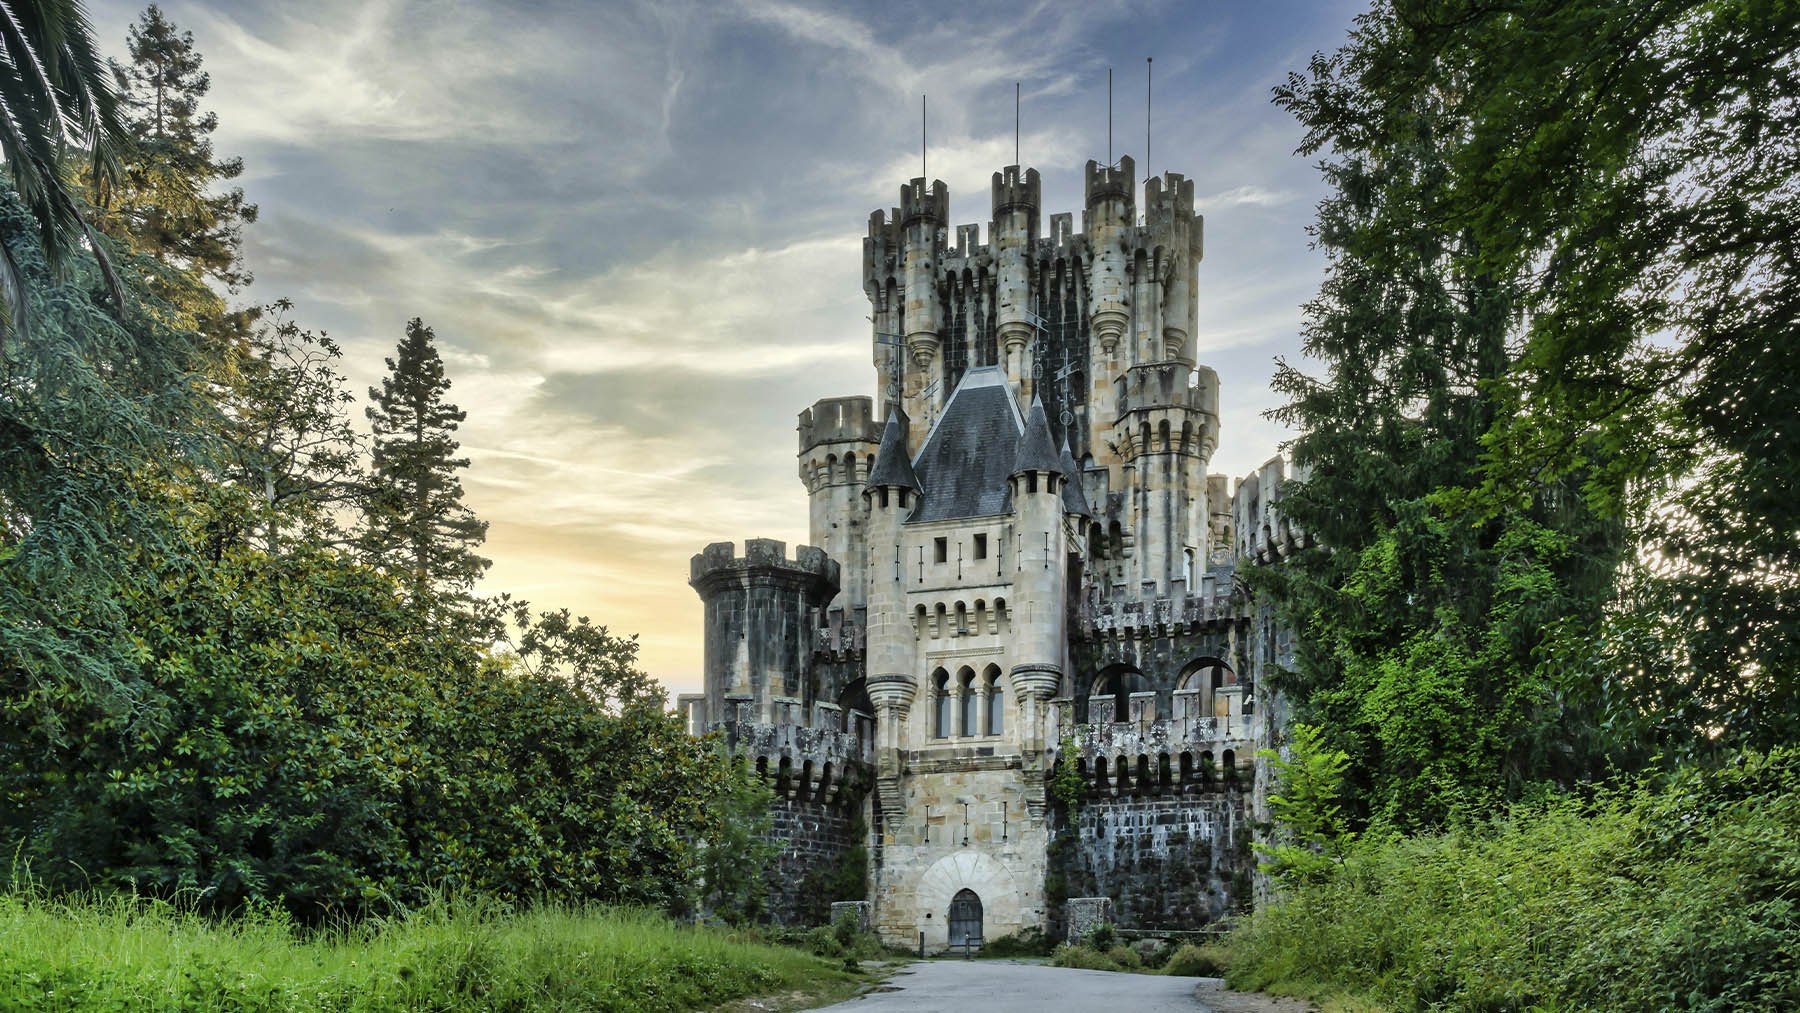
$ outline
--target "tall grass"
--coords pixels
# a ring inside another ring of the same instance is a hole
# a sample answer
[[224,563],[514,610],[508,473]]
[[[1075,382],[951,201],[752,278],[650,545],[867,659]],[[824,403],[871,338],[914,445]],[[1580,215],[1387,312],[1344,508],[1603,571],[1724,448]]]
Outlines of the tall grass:
[[224,921],[187,914],[163,903],[127,898],[48,899],[19,890],[0,897],[0,1008],[56,1010],[551,1010],[674,1011],[704,1008],[747,995],[830,986],[852,980],[839,966],[791,948],[768,945],[725,932],[679,926],[654,913],[615,909],[544,906],[517,912],[481,903],[440,901],[404,918],[372,919],[347,928],[322,931],[299,930],[280,913],[254,912]]
[[1565,800],[1522,808],[1490,825],[1406,839],[1366,842],[1353,852],[1344,868],[1326,883],[1289,890],[1283,901],[1259,912],[1230,937],[1228,979],[1233,986],[1315,995],[1345,994],[1364,997],[1394,1010],[1800,1010],[1800,753],[1784,751],[1719,774],[1688,777],[1669,789],[1622,791],[1592,804]]

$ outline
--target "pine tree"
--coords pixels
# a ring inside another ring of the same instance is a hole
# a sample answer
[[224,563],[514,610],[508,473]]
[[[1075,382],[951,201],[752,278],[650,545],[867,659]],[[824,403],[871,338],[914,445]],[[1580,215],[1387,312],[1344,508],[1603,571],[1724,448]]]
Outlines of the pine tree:
[[1540,780],[1575,780],[1592,770],[1593,751],[1570,734],[1589,723],[1560,682],[1555,656],[1570,629],[1591,628],[1606,597],[1617,548],[1564,484],[1536,490],[1501,512],[1486,514],[1471,506],[1483,478],[1483,437],[1512,407],[1494,386],[1512,368],[1520,311],[1519,286],[1512,276],[1488,270],[1478,236],[1445,218],[1453,143],[1469,128],[1455,102],[1459,81],[1395,101],[1373,85],[1392,69],[1371,57],[1399,27],[1373,14],[1361,20],[1351,46],[1294,77],[1276,96],[1309,129],[1305,153],[1331,151],[1322,168],[1334,192],[1321,202],[1314,234],[1329,260],[1326,282],[1306,310],[1305,349],[1325,369],[1314,377],[1283,363],[1273,384],[1290,399],[1275,415],[1300,430],[1291,454],[1307,477],[1289,487],[1282,509],[1324,547],[1263,576],[1299,637],[1295,671],[1282,680],[1301,714],[1348,754],[1356,815],[1404,828],[1431,826],[1461,811],[1487,809]]
[[373,488],[365,505],[365,528],[359,541],[367,561],[399,577],[422,602],[435,592],[457,597],[465,594],[490,563],[473,551],[484,540],[487,526],[464,505],[458,472],[470,464],[467,458],[454,457],[459,445],[452,435],[467,414],[443,399],[451,385],[434,344],[435,332],[416,317],[409,322],[395,357],[386,359],[389,371],[380,388],[369,388],[374,404],[366,410],[373,429]]
[[188,316],[183,324],[242,338],[254,314],[230,311],[206,282],[214,282],[235,293],[253,280],[241,257],[242,228],[257,219],[257,206],[246,201],[242,187],[226,186],[243,172],[242,158],[215,158],[211,136],[219,123],[216,114],[199,108],[211,85],[191,32],[181,31],[153,4],[128,31],[129,64],[113,66],[124,97],[124,121],[133,141],[122,157],[123,169],[114,185],[100,188],[96,199],[106,212],[102,223],[115,238],[151,257],[166,269],[154,280],[157,293]]

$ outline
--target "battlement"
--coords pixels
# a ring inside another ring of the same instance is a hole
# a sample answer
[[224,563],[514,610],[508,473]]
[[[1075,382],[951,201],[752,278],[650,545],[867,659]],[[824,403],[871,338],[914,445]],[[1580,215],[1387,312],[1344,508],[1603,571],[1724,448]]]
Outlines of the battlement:
[[821,549],[811,546],[797,546],[793,560],[787,559],[785,542],[771,539],[748,539],[744,544],[744,555],[737,555],[735,542],[714,542],[691,558],[689,583],[704,596],[724,586],[747,584],[751,576],[817,591],[829,599],[838,590],[840,566]]
[[1291,523],[1279,508],[1284,486],[1288,480],[1305,478],[1305,470],[1297,468],[1289,475],[1284,458],[1277,455],[1255,472],[1239,481],[1232,498],[1233,522],[1237,537],[1237,551],[1240,557],[1268,564],[1286,557],[1312,544],[1308,533]]
[[1194,213],[1194,184],[1180,173],[1168,172],[1161,177],[1154,177],[1147,181],[1144,201],[1149,224],[1153,227],[1167,221],[1191,218]]
[[1013,164],[992,175],[992,214],[997,221],[1004,214],[1015,211],[1026,211],[1031,217],[1031,223],[1035,225],[1037,213],[1041,205],[1041,190],[1039,173],[1034,169],[1025,169],[1021,175],[1021,167]]
[[1133,412],[1163,407],[1185,408],[1217,416],[1219,381],[1215,371],[1206,366],[1190,367],[1178,360],[1132,366],[1116,380],[1118,414],[1121,419]]
[[942,180],[934,180],[928,189],[924,177],[917,177],[902,187],[898,217],[904,226],[910,226],[918,222],[927,222],[934,225],[942,226],[948,223],[948,188]]
[[1088,604],[1078,610],[1076,621],[1077,632],[1083,639],[1094,640],[1106,638],[1133,639],[1171,635],[1205,628],[1242,619],[1248,615],[1248,600],[1236,584],[1234,571],[1228,568],[1204,572],[1198,576],[1194,588],[1183,588],[1181,580],[1174,582],[1180,593],[1168,598],[1149,600],[1136,599]]
[[797,425],[800,454],[823,444],[849,442],[879,443],[881,429],[874,419],[872,399],[866,395],[820,399],[812,407],[799,412]]
[[1086,165],[1085,180],[1086,207],[1091,211],[1102,201],[1109,199],[1122,199],[1130,208],[1135,190],[1134,163],[1130,156],[1121,156],[1119,162],[1112,166],[1102,166],[1094,160],[1089,160]]

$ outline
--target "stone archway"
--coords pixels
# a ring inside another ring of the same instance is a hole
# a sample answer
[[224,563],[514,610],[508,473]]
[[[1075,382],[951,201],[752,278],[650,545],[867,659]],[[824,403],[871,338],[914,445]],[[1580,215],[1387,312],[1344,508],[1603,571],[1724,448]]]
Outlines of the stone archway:
[[990,939],[1019,931],[1022,927],[1021,897],[1015,877],[1007,867],[988,855],[972,850],[962,850],[937,860],[920,876],[916,896],[918,931],[923,932],[928,951],[942,951],[951,944],[950,914],[953,901],[965,890],[978,898],[981,908],[981,925],[984,936]]

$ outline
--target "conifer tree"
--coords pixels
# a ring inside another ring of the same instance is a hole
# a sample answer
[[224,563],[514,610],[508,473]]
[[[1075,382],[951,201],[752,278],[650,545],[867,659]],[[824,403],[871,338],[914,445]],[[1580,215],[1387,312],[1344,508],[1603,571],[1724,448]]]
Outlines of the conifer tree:
[[386,359],[390,375],[369,392],[374,404],[366,411],[373,428],[373,488],[365,503],[365,529],[359,542],[368,561],[399,577],[419,601],[438,591],[455,597],[465,594],[490,563],[473,551],[484,539],[487,526],[464,505],[458,472],[469,465],[468,459],[454,456],[460,444],[452,436],[467,414],[443,398],[451,385],[434,344],[435,333],[418,318],[410,320],[395,357]]
[[242,226],[256,221],[258,206],[247,201],[241,187],[227,185],[243,173],[242,158],[216,158],[211,136],[219,123],[216,114],[199,107],[211,86],[191,32],[179,31],[153,3],[128,32],[129,64],[114,66],[124,101],[124,119],[133,143],[123,152],[123,169],[114,185],[100,188],[96,196],[105,212],[103,224],[116,239],[153,258],[165,269],[154,280],[154,289],[187,317],[182,323],[243,338],[253,313],[232,313],[206,282],[214,282],[235,293],[253,280],[241,257]]

